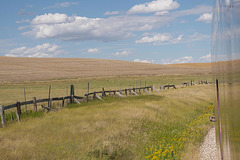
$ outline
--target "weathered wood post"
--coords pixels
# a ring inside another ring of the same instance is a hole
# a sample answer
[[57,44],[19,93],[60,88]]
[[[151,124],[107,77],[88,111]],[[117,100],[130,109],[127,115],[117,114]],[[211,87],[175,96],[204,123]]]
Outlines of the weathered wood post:
[[50,106],[50,102],[51,92],[51,85],[49,85],[49,95],[48,100],[49,98],[48,103],[48,108]]
[[50,98],[49,108],[52,108],[52,98]]
[[70,103],[73,103],[74,101],[74,85],[71,85],[70,94]]
[[102,97],[106,97],[105,91],[103,87],[102,90],[103,90],[102,93]]
[[16,103],[17,111],[16,113],[18,121],[20,122],[21,110],[20,102],[18,102]]
[[96,98],[96,92],[94,92],[93,99]]
[[151,90],[153,93],[153,85],[151,85]]
[[62,109],[64,106],[65,96],[64,98],[63,96],[62,105]]
[[36,113],[37,109],[36,97],[33,97],[33,104],[34,110]]
[[4,106],[2,105],[0,105],[0,109],[1,119],[2,127],[6,126],[5,125],[5,119]]
[[21,109],[20,102],[17,102],[16,104],[17,110],[17,112],[20,116],[21,114]]

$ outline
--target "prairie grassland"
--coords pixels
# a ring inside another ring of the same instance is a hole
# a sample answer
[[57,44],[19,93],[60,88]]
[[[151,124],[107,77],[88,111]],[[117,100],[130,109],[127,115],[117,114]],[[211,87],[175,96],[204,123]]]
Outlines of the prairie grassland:
[[[174,137],[175,134],[185,130],[187,124],[189,124],[205,112],[205,110],[211,103],[211,85],[199,85],[183,88],[166,90],[153,95],[133,96],[122,98],[115,97],[113,98],[109,97],[105,98],[103,102],[96,100],[80,105],[72,104],[56,113],[52,112],[39,117],[23,119],[21,123],[12,123],[1,129],[0,138],[0,151],[1,159],[125,159],[145,159],[150,153],[146,150],[161,141],[166,137]],[[205,122],[201,123],[200,137],[192,137],[193,141],[189,141],[179,153],[183,159],[197,159],[198,154],[197,150],[202,139],[208,129],[211,125],[207,117],[203,117]],[[175,77],[177,82],[183,80]],[[191,149],[187,150],[188,148],[191,144]],[[157,82],[162,77],[158,77]],[[184,157],[182,153],[186,153]],[[108,85],[111,86],[111,81]]]
[[168,75],[191,74],[209,74],[211,70],[210,63],[192,64],[171,65],[149,64],[145,63],[131,62],[115,60],[98,59],[76,58],[37,58],[3,57],[0,56],[0,82],[6,82],[33,81],[59,79],[67,79],[87,77],[114,76],[142,75]]
[[32,97],[40,98],[40,99],[48,97],[49,89],[49,85],[51,85],[51,97],[59,97],[68,96],[70,93],[70,85],[74,83],[75,89],[75,95],[82,96],[87,93],[87,87],[88,81],[90,84],[90,92],[97,91],[101,91],[104,86],[105,90],[122,89],[144,86],[146,80],[146,85],[154,85],[155,88],[159,89],[160,85],[162,86],[168,84],[174,84],[179,86],[183,82],[189,82],[192,80],[198,81],[199,80],[207,80],[211,79],[210,75],[155,75],[149,76],[145,75],[139,76],[119,76],[97,77],[86,77],[75,79],[53,80],[38,81],[18,82],[10,83],[12,82],[6,83],[1,83],[0,88],[0,105],[7,105],[15,103],[18,101],[24,102],[24,88],[25,88],[27,100],[32,100]]

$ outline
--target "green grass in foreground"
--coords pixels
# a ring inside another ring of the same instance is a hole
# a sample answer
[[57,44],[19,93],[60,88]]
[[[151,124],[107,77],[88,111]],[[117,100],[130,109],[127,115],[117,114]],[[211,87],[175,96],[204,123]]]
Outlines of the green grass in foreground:
[[[199,116],[204,114],[206,108],[211,104],[209,95],[210,85],[202,85],[172,90],[163,91],[159,94],[146,96],[132,96],[123,98],[113,97],[104,98],[104,102],[96,100],[80,105],[72,104],[56,113],[52,112],[42,116],[23,118],[21,123],[12,123],[0,129],[0,141],[1,139],[0,151],[1,159],[97,159],[134,159],[138,160],[147,158],[149,155],[153,157],[156,151],[160,150],[162,147],[174,145],[171,140],[173,137],[179,138],[189,127],[185,125],[195,123]],[[202,121],[192,128],[201,127],[199,131],[199,136],[194,136],[186,140],[179,150],[173,148],[179,156],[175,156],[175,160],[181,157],[184,159],[198,158],[198,148],[201,141],[210,126],[209,117],[203,116]],[[150,151],[151,147],[154,152]],[[164,145],[159,145],[163,143],[164,141]]]

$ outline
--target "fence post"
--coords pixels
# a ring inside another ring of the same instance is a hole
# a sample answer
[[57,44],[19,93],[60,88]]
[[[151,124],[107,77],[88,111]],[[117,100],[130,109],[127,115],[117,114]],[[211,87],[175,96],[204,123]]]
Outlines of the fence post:
[[5,119],[4,106],[2,105],[0,105],[0,109],[1,119],[2,127],[6,126],[5,125]]
[[52,108],[52,98],[50,98],[49,104],[49,108]]
[[18,121],[20,122],[21,110],[20,102],[18,102],[16,103],[17,111],[16,113]]
[[51,92],[51,85],[49,85],[49,95],[48,99],[49,97],[48,104],[48,108],[50,106],[50,102]]
[[153,85],[151,85],[151,90],[153,93]]
[[62,109],[64,107],[64,103],[65,97],[63,97],[62,104]]
[[21,109],[20,102],[18,102],[16,103],[17,111],[17,112],[20,117],[21,113]]
[[125,89],[125,93],[127,97],[127,89]]
[[104,88],[102,88],[103,92],[102,90],[102,97],[105,97],[103,96],[107,97],[106,96]]
[[36,97],[33,97],[33,102],[34,110],[36,113],[37,109]]
[[70,103],[73,103],[74,101],[74,85],[71,85],[70,94],[71,98],[70,99]]

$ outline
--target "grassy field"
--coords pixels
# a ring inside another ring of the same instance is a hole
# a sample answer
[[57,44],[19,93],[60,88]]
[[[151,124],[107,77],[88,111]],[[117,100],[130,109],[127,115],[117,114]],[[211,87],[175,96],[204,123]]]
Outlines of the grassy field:
[[[209,73],[209,64],[156,65],[152,64],[136,63],[119,61],[88,59],[36,59],[0,57],[3,61],[0,72],[0,104],[5,105],[16,103],[16,101],[24,101],[24,97],[23,92],[25,87],[27,100],[32,100],[32,97],[43,98],[47,98],[49,85],[51,85],[51,97],[60,97],[69,95],[69,88],[72,83],[75,87],[75,95],[82,96],[87,92],[87,84],[90,83],[90,92],[95,91],[101,91],[103,86],[106,90],[132,88],[146,85],[154,85],[158,90],[160,86],[168,84],[175,84],[179,89],[161,90],[160,94],[155,92],[151,95],[131,96],[123,98],[115,97],[110,97],[104,98],[104,101],[93,100],[88,103],[83,102],[81,105],[74,104],[70,104],[56,113],[54,112],[47,113],[39,112],[23,114],[21,124],[10,120],[10,110],[6,110],[7,118],[7,123],[5,128],[0,128],[0,151],[1,159],[122,159],[146,159],[150,158],[171,159],[198,159],[199,146],[204,136],[211,125],[208,118],[212,111],[211,100],[212,85],[203,85],[184,87],[180,85],[183,82],[188,82],[192,80],[211,80]],[[28,105],[29,113],[33,105]],[[59,104],[54,104],[55,108]]]
[[75,95],[82,96],[87,92],[87,87],[88,81],[90,84],[90,92],[97,91],[101,91],[103,86],[107,90],[131,88],[135,87],[144,86],[146,80],[146,85],[154,85],[154,87],[158,89],[162,86],[168,84],[174,84],[180,87],[182,82],[189,82],[192,80],[198,81],[199,80],[208,80],[212,78],[208,75],[154,75],[150,76],[113,76],[103,77],[87,78],[57,80],[35,81],[26,82],[4,83],[0,84],[0,101],[2,105],[7,105],[15,103],[18,101],[24,102],[24,87],[26,94],[27,100],[32,100],[32,97],[43,98],[47,98],[49,91],[49,85],[51,85],[51,97],[59,97],[68,96],[70,93],[70,85],[74,83],[75,89]]
[[[42,116],[24,118],[20,124],[14,123],[8,124],[6,128],[2,128],[0,136],[1,141],[0,150],[1,159],[144,159],[150,155],[148,149],[153,148],[157,150],[164,138],[168,144],[175,135],[181,135],[188,127],[186,126],[205,113],[205,109],[211,104],[211,98],[209,95],[210,85],[202,85],[178,89],[173,89],[164,91],[158,94],[141,96],[133,96],[124,98],[108,97],[102,102],[97,100],[82,104],[83,105],[72,104],[56,113],[40,114]],[[203,136],[211,125],[207,117],[204,117],[203,122],[199,123],[198,128],[199,135],[193,137],[183,144],[181,149],[176,149],[176,156],[180,156],[184,159],[198,158],[198,148]],[[190,143],[190,150],[188,147]]]
[[98,59],[64,58],[27,58],[1,57],[0,55],[0,82],[10,83],[8,82],[30,81],[34,80],[35,81],[44,80],[67,79],[87,77],[117,76],[140,75],[169,75],[192,74],[209,74],[211,70],[211,66],[210,63],[187,64],[175,65],[168,65],[152,64],[135,62],[131,62],[115,60]]

